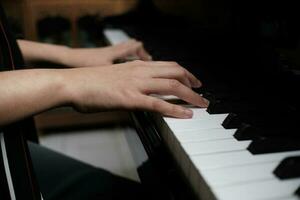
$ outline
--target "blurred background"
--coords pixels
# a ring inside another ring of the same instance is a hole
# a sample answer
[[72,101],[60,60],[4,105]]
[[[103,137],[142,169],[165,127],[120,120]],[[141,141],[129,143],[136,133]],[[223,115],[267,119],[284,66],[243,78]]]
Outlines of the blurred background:
[[[101,33],[102,20],[108,17],[113,16],[120,15],[134,9],[138,4],[140,0],[47,0],[3,0],[3,4],[9,17],[15,31],[27,39],[43,41],[51,43],[58,43],[73,46],[90,47],[98,45],[102,45],[101,40]],[[156,0],[152,2],[158,10],[164,13],[181,16],[185,16],[189,18],[205,21],[212,26],[224,20],[220,14],[224,8],[221,4],[217,7],[213,6],[219,0],[210,1],[188,0]],[[220,19],[208,20],[214,15]]]

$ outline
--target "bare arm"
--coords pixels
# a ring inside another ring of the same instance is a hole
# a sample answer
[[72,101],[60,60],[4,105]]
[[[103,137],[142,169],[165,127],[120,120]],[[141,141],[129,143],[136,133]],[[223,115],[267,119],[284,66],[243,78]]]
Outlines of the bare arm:
[[113,46],[111,46],[100,48],[70,48],[66,46],[49,44],[42,43],[24,40],[18,40],[19,45],[26,62],[28,63],[36,61],[46,61],[59,64],[64,65],[68,67],[81,67],[98,66],[102,66],[112,64],[114,60],[121,59],[125,59],[128,57],[133,56],[141,60],[147,61],[151,60],[151,57],[145,50],[142,43],[135,40],[131,40],[127,42]]
[[20,48],[24,58],[26,62],[31,63],[29,62],[42,61],[46,61],[55,63],[59,64],[63,64],[64,60],[67,55],[68,47],[60,45],[56,45],[43,43],[36,42],[24,40],[17,40],[18,44]]
[[201,87],[200,81],[189,72],[174,62],[151,62],[135,61],[117,65],[111,65],[100,67],[93,67],[66,69],[43,69],[23,70],[4,72],[0,72],[0,125],[4,125],[9,123],[54,107],[69,104],[81,112],[95,112],[107,110],[120,109],[134,110],[138,109],[159,112],[165,115],[182,118],[188,118],[192,117],[192,111],[188,109],[178,105],[171,104],[160,99],[150,96],[150,94],[170,95],[174,95],[194,105],[202,107],[207,107],[209,102],[191,90],[191,87]]
[[21,70],[4,72],[0,72],[0,125],[4,125],[34,114],[41,112],[50,108],[58,106],[67,103],[64,91],[64,87],[63,78],[58,70],[50,70],[41,69],[37,70]]

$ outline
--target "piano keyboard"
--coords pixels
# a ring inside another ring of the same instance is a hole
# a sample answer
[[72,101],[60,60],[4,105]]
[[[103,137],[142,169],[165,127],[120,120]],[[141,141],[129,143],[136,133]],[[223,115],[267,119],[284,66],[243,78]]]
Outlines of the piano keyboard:
[[[225,129],[223,125],[224,120],[229,120],[229,113],[217,114],[212,114],[205,109],[192,107],[194,114],[192,119],[178,119],[160,116],[159,114],[152,114],[155,122],[159,128],[160,133],[186,177],[199,199],[208,200],[214,199],[225,200],[300,200],[300,145],[292,145],[288,146],[283,142],[278,149],[264,141],[257,142],[250,139],[246,139],[240,140],[236,139],[236,134],[243,132],[237,128]],[[129,39],[128,35],[120,29],[108,29],[103,32],[105,36],[111,44],[117,44]],[[167,101],[177,97],[168,96]],[[262,150],[260,145],[265,145]],[[265,148],[269,150],[264,153]]]

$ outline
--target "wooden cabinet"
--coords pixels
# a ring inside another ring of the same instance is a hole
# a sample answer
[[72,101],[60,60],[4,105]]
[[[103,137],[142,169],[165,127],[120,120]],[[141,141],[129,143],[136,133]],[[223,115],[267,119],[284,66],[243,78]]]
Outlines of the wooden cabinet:
[[31,40],[38,40],[37,29],[37,24],[38,20],[42,19],[48,16],[61,16],[69,20],[71,24],[71,34],[73,46],[76,46],[78,32],[76,24],[77,19],[81,16],[89,14],[98,14],[103,17],[108,16],[121,14],[133,8],[137,1],[135,0],[23,0],[22,4],[23,10],[23,19],[25,38]]

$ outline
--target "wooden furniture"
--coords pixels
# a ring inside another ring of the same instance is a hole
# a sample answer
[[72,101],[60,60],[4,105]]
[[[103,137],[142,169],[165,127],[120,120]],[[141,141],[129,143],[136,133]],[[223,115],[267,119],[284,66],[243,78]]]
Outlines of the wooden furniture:
[[39,20],[45,17],[50,16],[61,16],[67,19],[71,22],[71,36],[72,46],[77,46],[77,40],[78,30],[76,24],[77,19],[83,15],[92,14],[98,14],[102,17],[120,14],[129,10],[135,6],[137,0],[46,0],[23,0],[23,6],[24,26],[25,38],[32,40],[38,40],[37,29],[36,25]]

